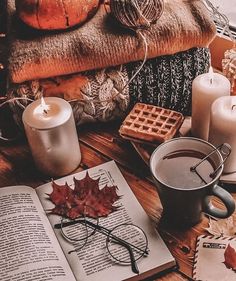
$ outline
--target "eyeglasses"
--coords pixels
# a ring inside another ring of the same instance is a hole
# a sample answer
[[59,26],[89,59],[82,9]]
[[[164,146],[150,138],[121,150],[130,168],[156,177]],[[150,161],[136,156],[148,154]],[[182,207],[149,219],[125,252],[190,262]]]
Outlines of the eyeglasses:
[[74,249],[68,253],[76,252],[82,249],[88,242],[89,238],[97,232],[101,234],[106,236],[106,247],[109,254],[112,260],[120,264],[127,265],[131,265],[132,271],[138,275],[139,271],[137,264],[137,261],[143,257],[147,257],[149,253],[148,246],[148,240],[146,235],[144,231],[139,227],[133,224],[129,223],[120,224],[116,226],[111,229],[109,229],[99,224],[99,219],[95,219],[87,217],[83,217],[75,220],[71,220],[63,218],[61,219],[61,223],[54,226],[56,229],[60,229],[63,237],[68,241],[74,245]]

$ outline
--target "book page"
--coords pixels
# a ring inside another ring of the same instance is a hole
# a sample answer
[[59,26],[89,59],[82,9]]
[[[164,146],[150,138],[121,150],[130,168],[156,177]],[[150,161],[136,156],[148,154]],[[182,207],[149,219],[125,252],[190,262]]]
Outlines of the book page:
[[[114,185],[118,187],[117,192],[121,197],[115,204],[119,209],[104,218],[99,218],[99,225],[105,227],[110,230],[118,225],[125,223],[132,223],[142,228],[148,239],[149,256],[140,258],[137,262],[138,270],[142,273],[151,270],[155,268],[159,271],[174,265],[175,261],[153,225],[134,195],[114,161],[111,161],[88,170],[90,177],[94,179],[100,178],[99,185],[102,189],[106,184],[110,186]],[[119,280],[123,280],[135,276],[140,276],[132,271],[130,264],[124,265],[118,262],[114,262],[107,248],[106,241],[106,236],[98,231],[90,237],[82,248],[81,240],[79,245],[80,249],[74,252],[75,246],[63,237],[60,229],[55,229],[55,232],[67,258],[78,281],[81,280],[85,281],[110,280],[114,281]],[[37,192],[45,209],[52,209],[54,206],[46,194],[53,192],[51,184],[47,184],[38,188]],[[73,177],[79,180],[85,177],[86,171],[78,173],[56,181],[57,184],[62,185],[66,183],[73,189]],[[61,223],[61,219],[58,215],[49,214],[49,220],[53,226]],[[126,233],[127,240],[133,234]],[[118,254],[121,259],[122,251]],[[83,234],[78,234],[79,238]],[[129,232],[129,227],[126,231]]]
[[16,281],[20,280],[29,281],[50,281],[75,280],[75,279],[59,245],[51,226],[34,189],[26,186],[12,186],[0,189],[0,277],[1,281]]

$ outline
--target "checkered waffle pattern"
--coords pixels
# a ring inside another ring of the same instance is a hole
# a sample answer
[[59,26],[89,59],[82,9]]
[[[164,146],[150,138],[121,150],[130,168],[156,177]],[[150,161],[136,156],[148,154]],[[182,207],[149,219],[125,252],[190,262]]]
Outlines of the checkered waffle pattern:
[[183,115],[180,113],[172,110],[159,107],[142,103],[137,103],[131,111],[123,122],[119,130],[120,135],[125,138],[133,140],[140,140],[146,142],[160,143],[172,138],[176,133],[180,127],[184,119]]

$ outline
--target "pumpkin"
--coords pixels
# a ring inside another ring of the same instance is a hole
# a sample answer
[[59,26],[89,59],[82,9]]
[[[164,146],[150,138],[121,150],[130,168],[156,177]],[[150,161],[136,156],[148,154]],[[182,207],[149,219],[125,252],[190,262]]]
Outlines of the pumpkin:
[[16,0],[16,11],[19,17],[23,22],[32,27],[38,29],[48,30],[52,30],[65,29],[81,23],[85,21],[95,12],[98,7],[100,0]]

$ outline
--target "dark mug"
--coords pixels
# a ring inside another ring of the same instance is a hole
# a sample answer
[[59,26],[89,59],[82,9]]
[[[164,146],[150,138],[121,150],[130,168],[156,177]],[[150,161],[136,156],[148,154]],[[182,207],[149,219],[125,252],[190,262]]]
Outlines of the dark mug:
[[[196,138],[188,137],[182,137],[173,139],[162,144],[155,149],[150,158],[150,168],[163,208],[162,220],[180,226],[191,226],[196,224],[201,220],[203,212],[217,218],[227,218],[235,211],[235,203],[233,197],[225,190],[217,184],[222,173],[224,160],[220,152],[211,144],[205,141]],[[225,210],[217,208],[211,203],[210,196],[215,195],[222,201],[226,208]],[[201,162],[204,157],[207,158],[194,169],[194,166]]]

